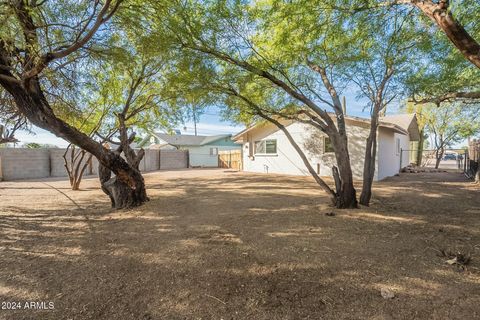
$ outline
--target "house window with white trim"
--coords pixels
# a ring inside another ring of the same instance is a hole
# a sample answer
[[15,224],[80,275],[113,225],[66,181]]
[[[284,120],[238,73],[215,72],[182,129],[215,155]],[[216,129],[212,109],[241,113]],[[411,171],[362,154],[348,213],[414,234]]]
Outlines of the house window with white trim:
[[401,151],[400,138],[396,138],[396,155],[400,155]]
[[218,148],[214,147],[215,148],[210,148],[210,154],[211,156],[215,156],[218,155]]
[[267,140],[255,141],[255,153],[256,155],[261,154],[259,155],[266,154],[277,154],[277,140],[275,139],[271,139]]

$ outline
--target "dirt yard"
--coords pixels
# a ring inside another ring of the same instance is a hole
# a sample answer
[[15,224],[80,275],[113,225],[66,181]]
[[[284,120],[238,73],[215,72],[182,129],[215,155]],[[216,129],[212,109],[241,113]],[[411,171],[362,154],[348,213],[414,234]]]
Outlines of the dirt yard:
[[[0,298],[1,302],[0,319],[359,319],[480,319],[480,205],[479,190],[456,173],[404,174],[375,185],[375,197],[372,207],[346,211],[335,210],[335,216],[324,215],[332,211],[324,195],[309,178],[273,175],[258,175],[217,170],[156,172],[145,175],[151,201],[141,208],[129,211],[111,211],[106,197],[99,191],[96,179],[84,180],[83,191],[70,191],[66,180],[47,180],[31,182],[0,182]],[[449,258],[438,256],[442,249],[472,254],[472,260],[465,270],[445,262]],[[34,301],[51,310],[25,309],[25,303]],[[391,300],[381,297],[382,288],[395,295]],[[12,311],[12,302],[19,302],[22,310]]]

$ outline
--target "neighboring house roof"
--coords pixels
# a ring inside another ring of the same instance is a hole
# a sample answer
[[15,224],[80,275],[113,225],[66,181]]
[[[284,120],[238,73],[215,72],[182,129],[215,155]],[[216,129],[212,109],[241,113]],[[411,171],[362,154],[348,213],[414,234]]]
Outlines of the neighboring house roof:
[[[415,114],[401,114],[399,115],[381,117],[379,120],[379,127],[387,128],[397,133],[410,136],[410,140],[415,141],[419,140],[419,135],[418,126]],[[344,116],[347,123],[349,122],[355,125],[370,126],[370,119],[363,118],[352,116]],[[250,131],[259,126],[259,124],[255,124],[247,128],[235,135],[232,139],[237,142],[239,142],[243,139],[243,135]],[[288,120],[284,120],[283,122],[287,121],[293,123],[295,121]],[[336,115],[331,114],[332,118]]]
[[152,135],[170,145],[177,146],[177,147],[184,146],[201,146],[209,144],[222,139],[231,138],[231,134],[224,135],[206,136],[184,135],[171,135],[163,133],[152,133]]

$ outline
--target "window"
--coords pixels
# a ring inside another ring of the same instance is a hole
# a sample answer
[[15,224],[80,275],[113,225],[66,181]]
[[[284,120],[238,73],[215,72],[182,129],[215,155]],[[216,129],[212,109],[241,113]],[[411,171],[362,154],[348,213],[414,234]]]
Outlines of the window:
[[216,148],[210,148],[210,154],[211,156],[215,156],[218,155],[218,148],[214,147]]
[[330,153],[334,152],[333,146],[329,137],[325,137],[324,140],[324,153]]
[[276,154],[277,152],[277,140],[263,140],[261,141],[256,141],[255,144],[255,154]]
[[399,138],[396,138],[396,155],[400,155],[401,151],[400,140]]

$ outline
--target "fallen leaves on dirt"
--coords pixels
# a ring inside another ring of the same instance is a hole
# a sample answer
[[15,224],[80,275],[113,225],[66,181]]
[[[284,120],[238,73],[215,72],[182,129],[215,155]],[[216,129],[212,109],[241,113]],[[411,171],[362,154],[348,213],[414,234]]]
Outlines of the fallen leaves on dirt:
[[450,250],[441,249],[439,255],[441,257],[447,258],[446,263],[450,265],[455,265],[463,269],[466,269],[466,266],[470,263],[472,259],[470,254],[466,253],[448,251]]

